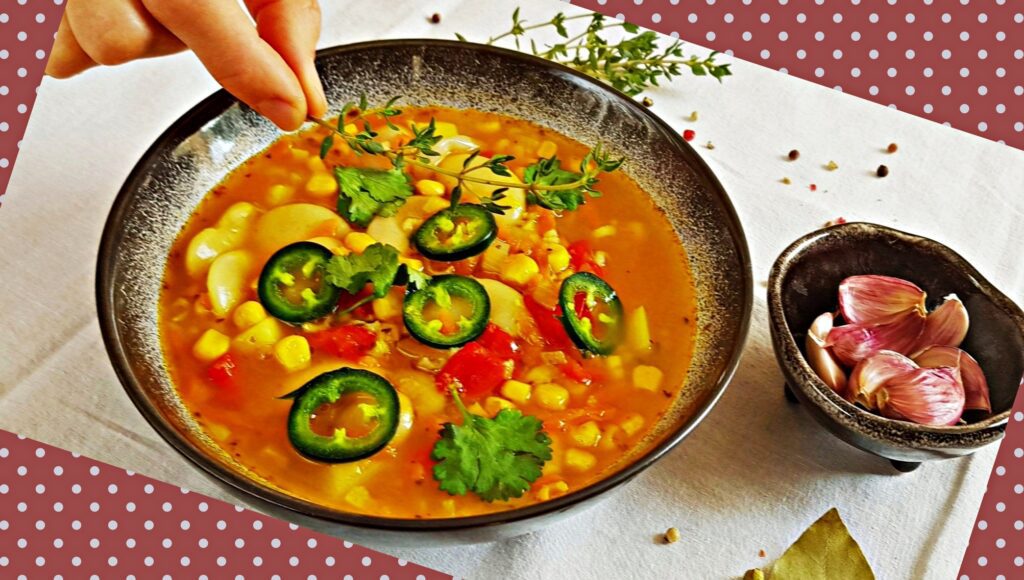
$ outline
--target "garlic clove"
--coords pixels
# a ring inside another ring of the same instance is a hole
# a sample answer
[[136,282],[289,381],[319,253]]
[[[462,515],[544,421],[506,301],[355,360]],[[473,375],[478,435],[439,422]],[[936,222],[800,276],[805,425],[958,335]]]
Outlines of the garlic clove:
[[918,368],[918,364],[909,358],[897,352],[882,350],[858,363],[850,375],[848,384],[847,399],[852,402],[861,404],[870,410],[877,410],[876,391],[891,379],[901,374]]
[[876,390],[876,398],[882,415],[890,418],[905,420],[924,425],[941,426],[953,425],[959,421],[965,408],[965,392],[958,373],[955,369],[948,367],[920,368],[904,372],[892,378]]
[[950,367],[958,369],[965,392],[965,410],[980,410],[991,413],[991,408],[989,389],[985,376],[978,362],[968,353],[955,347],[943,346],[932,346],[913,356],[913,360],[921,367]]
[[919,338],[924,328],[926,317],[916,308],[906,312],[892,321],[884,324],[849,324],[833,328],[829,333],[826,343],[840,362],[848,367],[853,367],[862,360],[882,350],[887,350],[906,355],[913,351],[919,342]]
[[845,320],[852,324],[886,324],[901,318],[907,311],[914,310],[925,313],[925,303],[926,293],[916,285],[906,280],[887,276],[871,275],[860,275],[847,278],[839,285],[839,298],[840,310]]
[[957,347],[962,343],[969,329],[969,317],[966,308],[954,293],[946,297],[941,305],[928,314],[924,329],[918,343],[918,350],[935,345]]
[[847,378],[846,374],[825,345],[826,339],[834,324],[834,313],[824,313],[815,319],[808,332],[805,344],[805,350],[809,364],[823,382],[839,394],[843,394],[847,386]]

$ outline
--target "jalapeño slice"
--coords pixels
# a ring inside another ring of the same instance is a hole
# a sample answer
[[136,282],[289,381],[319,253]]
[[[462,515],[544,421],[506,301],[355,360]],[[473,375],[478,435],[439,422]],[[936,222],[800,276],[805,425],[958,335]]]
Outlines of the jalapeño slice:
[[490,300],[482,284],[472,278],[455,275],[434,276],[424,287],[406,294],[403,305],[403,320],[411,335],[424,344],[441,349],[461,346],[479,337],[485,329],[490,315]]
[[351,462],[368,457],[383,449],[394,436],[398,427],[400,407],[398,396],[393,386],[382,377],[369,371],[351,368],[344,368],[319,375],[285,398],[294,398],[289,415],[287,430],[290,442],[298,452],[311,459],[331,463]]
[[471,204],[460,204],[439,211],[426,220],[414,234],[412,240],[418,251],[424,256],[432,260],[443,261],[456,261],[468,258],[481,253],[497,238],[497,225],[491,212],[479,205]]
[[342,290],[326,281],[326,268],[333,254],[326,248],[313,242],[298,242],[289,245],[274,253],[264,267],[259,278],[257,289],[260,301],[268,313],[281,320],[292,323],[303,323],[318,319],[332,312],[337,306]]
[[559,301],[562,311],[562,323],[571,339],[581,350],[598,355],[608,355],[614,351],[620,339],[622,327],[622,306],[620,300],[612,287],[599,277],[589,272],[578,272],[563,280],[559,294]]

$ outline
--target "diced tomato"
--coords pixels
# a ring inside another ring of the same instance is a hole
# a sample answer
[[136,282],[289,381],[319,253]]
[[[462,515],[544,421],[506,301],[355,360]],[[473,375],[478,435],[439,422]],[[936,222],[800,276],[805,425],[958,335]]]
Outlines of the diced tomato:
[[547,231],[555,229],[557,224],[554,212],[542,209],[538,210],[537,227],[538,233],[542,235]]
[[[368,287],[353,295],[346,292],[343,292],[338,304],[338,311],[345,310],[362,300],[371,295],[372,290]],[[354,318],[361,320],[367,320],[373,317],[372,305],[369,302],[358,307],[351,313]]]
[[471,342],[451,356],[435,377],[435,382],[439,390],[447,393],[452,385],[469,398],[477,398],[494,392],[505,382],[507,369],[506,361],[478,342]]
[[233,390],[236,386],[235,378],[237,367],[235,362],[230,353],[223,355],[214,361],[207,369],[207,375],[210,381],[221,389],[228,390]]
[[376,333],[362,325],[345,325],[316,333],[307,337],[312,348],[348,360],[357,360],[374,348],[377,340]]
[[559,348],[570,348],[572,344],[559,317],[561,313],[559,307],[549,308],[539,303],[531,295],[525,295],[524,299],[527,310],[533,318],[542,337],[549,346]]
[[579,240],[570,244],[568,248],[570,256],[570,263],[574,271],[579,272],[584,271],[588,271],[599,276],[603,276],[603,268],[596,262],[595,253],[588,240]]
[[597,380],[600,380],[600,376],[596,373],[585,368],[582,363],[574,358],[570,357],[566,362],[558,366],[560,371],[572,380],[585,384],[590,384]]
[[509,334],[493,323],[489,323],[477,341],[493,353],[503,359],[512,359],[517,360],[521,355],[522,349],[520,344]]
[[574,296],[574,308],[577,318],[581,319],[585,318],[593,320],[593,316],[591,310],[586,301],[586,293],[580,292]]

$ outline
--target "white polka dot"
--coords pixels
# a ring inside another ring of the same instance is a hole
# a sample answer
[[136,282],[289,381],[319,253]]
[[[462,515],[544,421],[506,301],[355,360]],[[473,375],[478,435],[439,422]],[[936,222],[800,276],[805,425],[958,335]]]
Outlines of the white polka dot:
[[19,31],[17,34],[17,37],[19,41],[26,41],[28,36],[27,33],[23,31]]
[[152,520],[146,520],[144,523],[144,527],[145,529],[150,531],[154,529],[154,524]]
[[934,37],[933,33],[931,31],[927,31],[923,33],[923,37],[925,41],[931,41]]
[[874,60],[878,59],[879,55],[879,51],[875,49],[871,49],[868,54],[870,59]]
[[222,567],[226,565],[227,560],[223,556],[219,556],[216,560],[217,565]]
[[949,85],[944,85],[941,89],[942,94],[946,96],[950,95],[952,91],[952,89]]
[[187,520],[182,520],[180,523],[180,527],[182,530],[186,530],[190,529],[190,522]]
[[825,75],[825,71],[822,67],[817,67],[814,72],[815,76],[819,78],[823,77]]
[[861,33],[858,31],[853,31],[850,36],[852,41],[856,42],[860,40],[861,38]]
[[760,52],[760,57],[763,59],[769,59],[770,57],[770,51],[766,49],[762,49]]
[[778,36],[779,40],[784,42],[788,40],[788,32],[784,31],[779,31]]
[[825,33],[821,31],[817,31],[814,36],[815,40],[819,41],[823,41],[825,37]]
[[802,24],[806,22],[806,15],[803,13],[798,13],[796,17],[797,22]]
[[63,474],[63,470],[62,466],[58,465],[53,468],[53,474],[56,476],[60,476]]
[[893,78],[897,76],[898,72],[896,68],[892,67],[891,67],[887,69],[887,75],[891,78]]
[[1019,121],[1014,124],[1014,130],[1019,133],[1020,132],[1024,132],[1024,122]]
[[235,547],[239,549],[244,548],[245,544],[244,540],[241,538],[236,538],[234,542]]
[[207,548],[209,544],[208,540],[205,538],[200,538],[197,543],[198,546],[203,549]]
[[966,31],[962,31],[959,36],[960,40],[963,41],[968,41],[970,38],[970,33]]
[[152,484],[146,483],[148,484],[145,484],[143,489],[144,493],[148,494],[152,494],[154,490],[154,488]]
[[805,50],[803,49],[799,49],[796,51],[796,55],[798,59],[805,59],[807,54]]
[[987,131],[988,126],[986,122],[982,121],[983,122],[979,122],[977,127],[980,132],[984,132]]
[[959,109],[962,114],[965,114],[969,112],[970,108],[968,104],[966,103],[962,103],[964,104],[961,104]]
[[271,540],[271,547],[276,549],[280,547],[281,543],[280,539],[276,538],[275,538]]
[[99,503],[95,502],[91,502],[89,506],[90,511],[95,513],[99,511],[100,507]]
[[294,556],[293,556],[289,558],[289,565],[293,567],[294,567],[298,566],[299,562],[298,558]]
[[952,52],[948,49],[944,49],[941,53],[942,58],[947,60],[951,58],[952,54]]
[[98,475],[100,471],[99,467],[94,465],[90,467],[89,471],[90,475],[94,476]]
[[27,467],[23,466],[19,466],[17,469],[17,475],[22,476],[26,475],[28,470],[27,471]]
[[199,511],[205,513],[208,509],[208,504],[205,502],[200,502],[197,507]]
[[905,87],[905,91],[908,96],[910,96],[914,95],[916,91],[915,87],[909,85]]
[[833,59],[838,60],[842,59],[843,55],[843,54],[842,50],[838,49],[837,49],[833,51]]
[[998,114],[1002,114],[1005,113],[1006,109],[1006,105],[1001,103],[996,105],[995,109]]
[[922,70],[923,74],[926,78],[930,78],[933,76],[934,72],[932,68],[930,67],[926,67]]
[[748,31],[744,31],[741,36],[744,41],[750,41],[752,37],[752,33]]
[[1024,448],[1016,448],[1014,451],[1014,455],[1016,458],[1020,458],[1024,457]]
[[366,567],[370,566],[372,563],[372,559],[368,556],[364,556],[361,561],[362,565]]
[[762,23],[766,23],[770,22],[770,15],[767,13],[762,13],[760,16],[760,20]]
[[941,17],[942,22],[947,24],[952,21],[950,20],[952,19],[950,14],[948,13],[943,13]]
[[661,15],[658,13],[653,13],[651,17],[653,23],[659,23],[661,20]]
[[857,78],[861,76],[861,72],[860,68],[856,67],[853,67],[850,73],[853,78]]
[[987,529],[988,525],[986,520],[979,520],[977,524],[978,529],[983,531]]
[[73,520],[71,524],[71,528],[76,531],[80,530],[82,525],[80,521],[78,520]]
[[708,31],[705,36],[706,40],[710,41],[714,41],[716,37],[716,35],[714,31]]
[[172,547],[173,543],[173,541],[169,538],[164,538],[161,543],[162,546],[166,549],[168,549]]
[[223,520],[217,520],[219,521],[215,524],[218,530],[222,530],[226,529],[227,525],[225,521]]
[[979,566],[983,567],[987,566],[988,562],[987,558],[984,556],[980,556],[977,561]]
[[190,558],[187,556],[182,556],[179,561],[180,561],[181,566],[186,567],[190,566]]
[[162,505],[162,509],[164,512],[168,512],[172,511],[173,507],[171,503],[169,502],[164,502]]
[[698,15],[694,13],[690,13],[688,16],[688,22],[692,24],[692,23],[696,23],[698,20]]
[[58,513],[63,511],[63,505],[62,503],[58,501],[53,504],[53,511]]
[[1001,538],[1000,538],[996,540],[996,544],[997,548],[1001,549],[1005,547],[1006,543],[1005,539]]
[[964,67],[960,69],[960,76],[964,78],[968,77],[970,75],[970,71],[968,68]]
[[114,520],[110,520],[108,523],[108,528],[112,531],[116,530],[118,526],[118,522]]
[[252,564],[257,567],[261,566],[263,562],[261,557],[259,556],[255,556],[252,560]]

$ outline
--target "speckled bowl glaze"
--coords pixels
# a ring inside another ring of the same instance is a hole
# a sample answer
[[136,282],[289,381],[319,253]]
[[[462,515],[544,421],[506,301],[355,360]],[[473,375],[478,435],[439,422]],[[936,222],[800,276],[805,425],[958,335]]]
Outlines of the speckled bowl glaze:
[[432,520],[404,520],[347,513],[298,498],[249,470],[207,437],[185,409],[167,374],[157,326],[157,305],[169,248],[195,207],[232,169],[282,136],[270,123],[222,91],[205,100],[178,120],[144,155],[126,181],[111,210],[101,244],[97,274],[97,297],[101,329],[114,367],[130,398],[159,434],[187,458],[267,512],[356,541],[412,545],[432,545],[489,541],[529,532],[590,505],[656,461],[685,438],[710,411],[733,374],[749,324],[753,292],[749,256],[742,228],[723,188],[704,162],[669,126],[633,100],[572,70],[520,53],[473,44],[431,40],[399,40],[344,46],[320,51],[317,62],[333,111],[365,92],[371,103],[382,103],[395,94],[407,105],[439,105],[499,112],[528,120],[591,145],[601,142],[614,154],[629,157],[622,169],[644,189],[667,216],[686,251],[696,280],[700,325],[695,356],[678,401],[641,448],[625,456],[617,467],[593,485],[547,502],[490,515]]
[[[768,301],[772,338],[776,356],[787,381],[786,397],[802,402],[812,415],[835,435],[855,447],[891,460],[897,469],[910,472],[923,461],[963,456],[1002,438],[1018,388],[1024,384],[1024,312],[983,277],[962,256],[938,242],[879,225],[864,223],[850,223],[818,230],[797,240],[778,257],[769,276]],[[970,329],[962,347],[978,360],[989,382],[993,413],[974,412],[965,413],[966,426],[932,427],[884,418],[847,402],[821,381],[804,358],[803,347],[808,329],[819,314],[837,310],[837,288],[845,277],[865,274],[889,275],[910,280],[928,292],[929,309],[949,293],[956,293],[966,306],[971,320]]]

